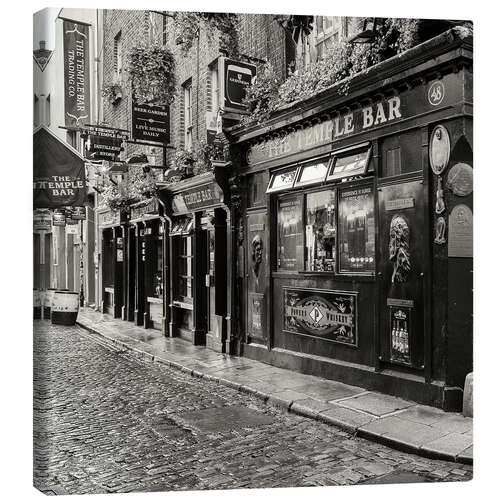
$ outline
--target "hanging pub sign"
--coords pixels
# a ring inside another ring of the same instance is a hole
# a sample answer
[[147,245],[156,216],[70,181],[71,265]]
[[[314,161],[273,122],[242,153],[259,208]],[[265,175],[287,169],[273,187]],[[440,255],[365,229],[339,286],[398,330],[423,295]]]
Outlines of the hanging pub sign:
[[86,141],[86,157],[95,160],[116,161],[120,153],[123,149],[122,143],[123,137],[114,130],[100,129],[96,127],[86,131],[82,136]]
[[223,109],[227,111],[239,112],[244,111],[248,108],[244,103],[247,90],[252,83],[253,78],[256,76],[256,66],[252,64],[225,58],[221,58],[223,81]]
[[81,24],[73,21],[63,20],[63,47],[64,69],[64,89],[65,123],[65,127],[81,127],[85,120],[89,121],[90,113],[90,88],[89,65],[89,26],[86,24]]
[[62,210],[55,210],[52,215],[52,225],[55,226],[65,227],[66,225],[66,214],[64,209],[60,209]]
[[139,220],[143,217],[149,215],[157,215],[159,207],[158,198],[152,198],[146,201],[130,207],[130,219],[131,221],[135,220]]
[[71,208],[71,218],[74,220],[85,220],[86,218],[86,211],[84,206],[76,206]]
[[35,132],[33,138],[33,196],[34,208],[62,208],[68,206],[83,206],[86,200],[87,193],[84,160],[77,151],[53,134],[45,126],[41,126]]
[[34,213],[33,220],[33,232],[47,231],[51,231],[52,220],[49,212],[38,212]]
[[158,106],[147,104],[138,104],[133,99],[132,106],[132,139],[140,141],[155,142],[161,144],[169,144],[170,140],[170,115],[168,106]]
[[292,333],[316,337],[325,340],[356,346],[357,342],[357,294],[353,292],[346,292],[309,289],[299,289],[284,287],[283,292],[283,330]]

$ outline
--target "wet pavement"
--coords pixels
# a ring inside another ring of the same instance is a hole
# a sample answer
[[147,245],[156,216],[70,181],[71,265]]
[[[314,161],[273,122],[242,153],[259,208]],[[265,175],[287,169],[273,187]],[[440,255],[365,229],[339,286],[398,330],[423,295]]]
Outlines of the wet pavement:
[[397,451],[352,435],[322,422],[291,413],[253,396],[205,378],[197,378],[176,369],[131,356],[130,351],[79,328],[50,325],[47,321],[34,321],[34,446],[34,485],[47,494],[100,493],[113,492],[311,486],[399,482],[464,481],[472,478],[472,465],[429,459]]

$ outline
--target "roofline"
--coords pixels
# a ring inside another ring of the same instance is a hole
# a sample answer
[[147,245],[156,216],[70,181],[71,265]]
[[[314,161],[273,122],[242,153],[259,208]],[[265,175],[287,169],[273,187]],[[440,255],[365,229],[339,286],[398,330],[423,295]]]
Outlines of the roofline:
[[[296,101],[286,104],[271,114],[270,118],[262,124],[236,125],[224,129],[224,132],[234,144],[254,139],[291,125],[329,109],[342,106],[347,101],[360,98],[359,94],[366,95],[377,91],[381,92],[383,88],[389,86],[400,76],[400,80],[404,78],[409,70],[432,60],[436,60],[434,67],[450,61],[439,61],[438,57],[451,52],[456,49],[453,59],[464,58],[472,61],[472,35],[464,36],[462,27],[455,27],[406,51],[390,58],[338,82],[312,96],[300,101]],[[338,89],[348,81],[350,87],[348,95],[342,95]],[[423,68],[421,72],[430,71],[430,68]],[[320,109],[314,109],[326,102]]]

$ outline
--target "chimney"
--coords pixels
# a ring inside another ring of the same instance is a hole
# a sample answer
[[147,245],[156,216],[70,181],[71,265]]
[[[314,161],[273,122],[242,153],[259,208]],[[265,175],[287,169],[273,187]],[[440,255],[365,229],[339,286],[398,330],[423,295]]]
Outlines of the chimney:
[[46,45],[46,41],[44,40],[40,40],[39,43],[39,47],[41,51],[45,50]]

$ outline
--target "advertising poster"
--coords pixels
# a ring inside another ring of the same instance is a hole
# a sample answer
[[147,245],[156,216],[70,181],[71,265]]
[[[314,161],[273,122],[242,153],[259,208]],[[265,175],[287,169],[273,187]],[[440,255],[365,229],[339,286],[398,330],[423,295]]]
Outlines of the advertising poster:
[[288,332],[316,337],[326,340],[357,346],[357,316],[356,293],[340,291],[333,291],[309,289],[295,289],[284,287],[283,292],[284,313],[283,324],[283,330]]
[[302,212],[302,198],[297,197],[291,198],[278,199],[278,269],[283,270],[298,270],[301,266],[303,247]]
[[340,272],[369,272],[375,270],[375,227],[373,187],[364,187],[340,191],[339,204],[339,238]]

